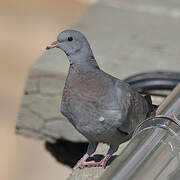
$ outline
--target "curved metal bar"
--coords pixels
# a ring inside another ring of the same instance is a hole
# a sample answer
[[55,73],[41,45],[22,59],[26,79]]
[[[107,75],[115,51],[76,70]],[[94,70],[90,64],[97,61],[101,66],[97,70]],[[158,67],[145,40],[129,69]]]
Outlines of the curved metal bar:
[[170,123],[174,123],[178,125],[180,128],[180,121],[175,118],[170,117],[162,115],[157,115],[157,116],[149,118],[138,125],[133,134],[133,136],[135,136],[139,133],[148,128],[149,129],[151,127],[161,127],[166,129],[170,129],[168,128]]

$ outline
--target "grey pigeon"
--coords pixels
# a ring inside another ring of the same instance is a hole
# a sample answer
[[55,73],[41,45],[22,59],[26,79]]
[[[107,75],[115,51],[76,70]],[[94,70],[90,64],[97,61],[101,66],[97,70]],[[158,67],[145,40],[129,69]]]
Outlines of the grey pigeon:
[[[114,77],[100,69],[96,61],[87,39],[85,37],[81,32],[73,30],[65,30],[58,35],[57,40],[47,47],[47,49],[58,48],[64,51],[69,61],[70,65],[68,75],[66,80],[61,103],[61,113],[72,123],[75,128],[89,140],[88,148],[86,153],[77,163],[73,169],[88,167],[106,167],[107,162],[112,155],[112,154],[116,152],[120,144],[130,139],[134,130],[138,124],[148,116],[152,109],[152,103],[150,97],[145,97],[141,95],[127,83]],[[108,151],[104,158],[100,162],[90,161],[86,161],[95,151],[99,142],[106,143],[110,146]]]

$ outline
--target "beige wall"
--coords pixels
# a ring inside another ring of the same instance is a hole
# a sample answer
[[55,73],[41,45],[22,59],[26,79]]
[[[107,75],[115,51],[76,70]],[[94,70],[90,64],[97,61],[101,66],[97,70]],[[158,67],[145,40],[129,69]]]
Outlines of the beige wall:
[[28,1],[18,0],[0,0],[0,81],[0,143],[0,180],[38,180],[61,179],[65,179],[71,171],[68,167],[64,167],[60,164],[56,163],[55,161],[44,149],[43,143],[41,142],[14,135],[14,127],[20,101],[23,91],[24,84],[30,64],[32,64],[37,57],[41,55],[47,44],[54,40],[55,40],[57,33],[76,22],[80,15],[85,11],[89,4],[85,3],[85,1],[67,0],[34,0]]

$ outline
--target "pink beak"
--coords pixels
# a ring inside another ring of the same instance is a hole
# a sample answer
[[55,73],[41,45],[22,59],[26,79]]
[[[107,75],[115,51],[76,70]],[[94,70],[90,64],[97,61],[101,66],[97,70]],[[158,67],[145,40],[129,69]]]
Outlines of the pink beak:
[[50,45],[46,47],[46,50],[51,49],[57,47],[57,45],[60,43],[56,41],[54,41],[54,42],[50,44]]

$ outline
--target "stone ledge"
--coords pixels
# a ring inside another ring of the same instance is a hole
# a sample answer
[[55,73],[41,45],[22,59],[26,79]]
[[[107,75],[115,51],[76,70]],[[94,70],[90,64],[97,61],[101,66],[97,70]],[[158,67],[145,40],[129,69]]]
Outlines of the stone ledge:
[[[107,169],[104,169],[100,167],[94,167],[90,168],[78,169],[72,172],[72,173],[68,179],[69,180],[98,180],[99,178],[103,173],[104,172],[108,169],[109,165],[105,168]],[[103,144],[99,144],[98,146],[95,154],[98,155],[96,154],[104,155],[106,154],[109,147],[107,145]],[[126,146],[129,143],[127,142],[122,144],[121,144],[118,150],[113,156],[114,157],[119,155]],[[113,165],[111,162],[110,165]]]

